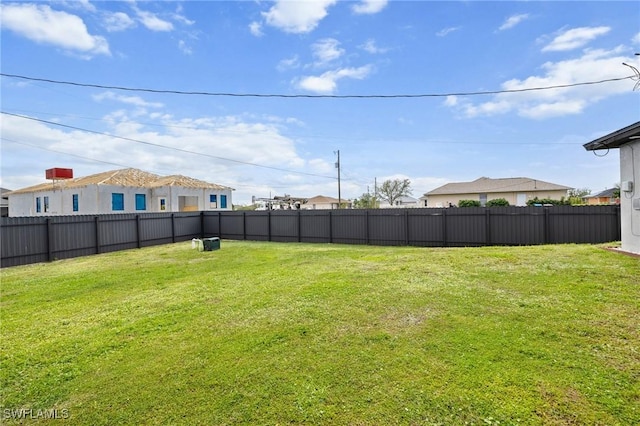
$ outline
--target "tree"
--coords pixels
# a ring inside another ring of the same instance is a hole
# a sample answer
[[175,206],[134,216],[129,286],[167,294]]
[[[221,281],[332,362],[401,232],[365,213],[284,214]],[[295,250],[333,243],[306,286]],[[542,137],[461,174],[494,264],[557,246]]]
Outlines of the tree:
[[364,209],[379,208],[379,203],[374,195],[368,193],[364,193],[359,199],[354,200],[354,207]]
[[591,190],[587,188],[583,188],[579,189],[577,188],[575,189],[571,189],[568,191],[568,195],[569,201],[571,205],[582,204],[584,203],[583,198],[591,194]]
[[380,198],[388,202],[392,207],[398,199],[402,197],[411,195],[412,193],[411,184],[409,179],[395,179],[393,180],[387,180],[379,187],[377,192],[380,196]]

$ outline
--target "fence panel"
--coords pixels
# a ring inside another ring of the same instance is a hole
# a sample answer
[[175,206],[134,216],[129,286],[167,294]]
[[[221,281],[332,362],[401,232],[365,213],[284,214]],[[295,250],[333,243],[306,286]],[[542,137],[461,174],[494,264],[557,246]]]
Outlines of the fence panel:
[[328,243],[332,242],[331,237],[331,215],[326,211],[320,211],[311,210],[300,213],[300,241],[314,243]]
[[554,243],[601,243],[620,240],[620,206],[557,206],[553,207],[505,207],[483,208],[339,210],[288,211],[202,212],[97,215],[99,216],[57,216],[30,218],[1,218],[1,266],[6,267],[187,240],[196,237],[218,236],[222,238],[267,241],[389,245],[436,246],[523,245]]

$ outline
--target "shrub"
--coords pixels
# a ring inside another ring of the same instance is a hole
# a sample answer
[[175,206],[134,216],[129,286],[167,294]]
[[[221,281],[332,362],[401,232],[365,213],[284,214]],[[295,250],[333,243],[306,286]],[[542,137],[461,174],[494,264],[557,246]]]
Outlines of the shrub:
[[494,199],[490,200],[486,203],[486,207],[499,207],[508,206],[510,205],[508,201],[504,198],[497,198],[499,199]]
[[460,200],[458,204],[459,207],[480,207],[481,205],[479,201],[477,200]]
[[561,200],[556,200],[547,198],[543,199],[538,199],[540,198],[536,197],[526,202],[528,206],[539,205],[537,204],[544,205],[566,205],[570,204],[569,200],[565,200],[563,196]]

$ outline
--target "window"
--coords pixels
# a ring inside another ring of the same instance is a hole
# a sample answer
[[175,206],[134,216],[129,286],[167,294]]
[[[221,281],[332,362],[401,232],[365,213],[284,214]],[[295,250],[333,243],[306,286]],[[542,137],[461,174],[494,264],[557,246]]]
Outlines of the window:
[[78,194],[73,194],[72,197],[72,201],[73,211],[75,212],[79,211]]
[[41,213],[41,199],[42,198],[38,197],[36,199],[36,213]]
[[482,207],[486,207],[485,206],[487,202],[487,194],[479,194],[479,200]]
[[112,211],[123,211],[124,209],[124,194],[122,193],[112,193]]
[[48,196],[44,196],[43,198],[44,202],[44,212],[48,212],[49,210],[49,198]]
[[225,195],[221,195],[220,198],[220,208],[225,209],[227,208],[227,196]]
[[160,211],[165,211],[166,209],[166,198],[160,198],[159,203],[160,201]]
[[210,197],[210,209],[217,209],[217,195],[213,194],[211,194]]
[[146,195],[144,194],[135,194],[135,206],[136,210],[146,210]]

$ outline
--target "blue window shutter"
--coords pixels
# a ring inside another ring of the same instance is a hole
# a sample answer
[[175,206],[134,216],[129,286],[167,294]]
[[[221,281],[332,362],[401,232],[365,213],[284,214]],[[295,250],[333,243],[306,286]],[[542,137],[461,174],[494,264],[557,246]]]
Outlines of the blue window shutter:
[[115,211],[123,211],[124,209],[124,194],[122,193],[112,193],[112,210]]
[[210,209],[217,209],[217,195],[213,194],[210,194]]
[[136,194],[135,196],[135,200],[136,210],[146,210],[146,195],[144,194]]
[[39,213],[41,212],[41,199],[42,198],[38,197],[36,199],[36,212]]
[[78,194],[74,194],[72,195],[72,199],[73,211],[75,212],[79,211]]
[[227,196],[225,195],[221,195],[220,198],[221,199],[220,204],[220,208],[227,208]]

